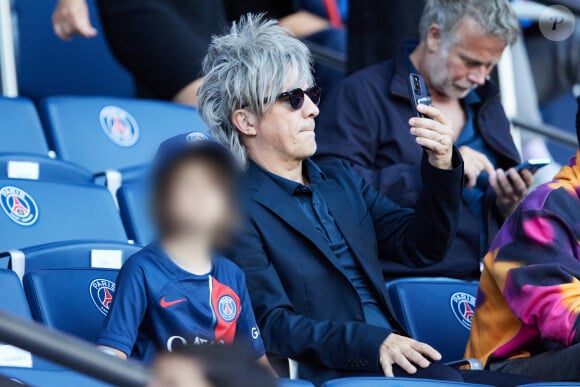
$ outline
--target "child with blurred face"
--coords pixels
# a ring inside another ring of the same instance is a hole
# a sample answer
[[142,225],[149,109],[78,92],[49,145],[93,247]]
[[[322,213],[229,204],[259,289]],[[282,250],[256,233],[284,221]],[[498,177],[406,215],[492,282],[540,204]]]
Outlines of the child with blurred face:
[[160,238],[129,259],[124,265],[117,280],[115,297],[97,343],[105,350],[123,358],[131,357],[150,363],[157,353],[207,344],[226,345],[235,343],[250,349],[255,359],[267,365],[264,347],[253,313],[243,273],[238,267],[216,253],[226,242],[236,223],[235,183],[238,170],[236,161],[227,149],[205,134],[195,132],[177,136],[166,141],[159,148],[153,169],[152,210]]

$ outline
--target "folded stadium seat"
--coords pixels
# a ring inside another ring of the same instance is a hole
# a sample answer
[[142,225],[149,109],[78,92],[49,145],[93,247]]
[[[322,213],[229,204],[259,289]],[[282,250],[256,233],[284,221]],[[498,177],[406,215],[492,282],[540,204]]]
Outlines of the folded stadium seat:
[[[75,185],[16,179],[0,179],[0,247],[0,251],[4,252],[57,241],[91,240],[127,242],[126,234],[113,200],[106,188],[94,185]],[[22,269],[12,268],[22,273]]]
[[27,273],[24,277],[23,284],[31,310],[34,319],[50,328],[56,329],[94,343],[97,338],[115,292],[115,282],[119,270],[86,268],[84,269],[55,269],[41,270]]
[[87,0],[92,25],[98,30],[98,35],[90,39],[75,38],[69,42],[62,41],[56,37],[52,29],[51,16],[55,5],[55,1],[19,0],[14,2],[14,15],[17,19],[17,32],[16,30],[18,59],[17,67],[19,94],[38,99],[52,95],[105,95],[129,97],[135,96],[135,89],[130,75],[116,62],[107,46],[103,29],[101,25],[95,0]]
[[153,241],[155,237],[155,228],[151,222],[147,186],[145,183],[130,183],[128,184],[123,184],[117,192],[117,199],[122,220],[128,235],[129,239],[134,240],[136,244],[146,245]]
[[315,386],[311,383],[307,381],[298,379],[291,379],[281,378],[279,379],[278,380],[278,387],[313,387]]
[[132,255],[139,251],[141,247],[128,243],[85,240],[86,241],[58,242],[24,248],[16,252],[0,253],[0,268],[19,268],[22,275],[26,272],[47,269],[82,268],[101,268],[118,269]]
[[[0,343],[0,374],[14,378],[22,382],[30,385],[47,387],[74,386],[104,386],[104,384],[79,374],[65,370],[58,366],[43,359],[33,356],[27,359],[24,352],[15,352],[9,349]],[[12,270],[0,270],[0,292],[5,296],[0,299],[0,311],[9,313],[27,320],[32,320],[31,312],[21,283],[17,275]],[[25,367],[24,363],[31,361],[31,366]],[[14,363],[20,363],[17,368]],[[6,363],[6,359],[11,360]]]
[[[438,350],[442,355],[444,362],[455,361],[463,358],[471,327],[471,321],[475,308],[475,303],[478,285],[477,283],[445,278],[406,278],[387,283],[389,302],[394,316],[410,336],[420,341],[426,342]],[[478,368],[479,364],[475,362],[471,368]]]
[[39,117],[35,107],[31,100],[24,98],[16,98],[0,97],[0,130],[0,153],[28,153],[45,156],[49,155],[49,149]]
[[87,170],[81,167],[71,163],[39,155],[20,153],[0,153],[0,179],[25,179],[67,183],[80,184],[91,184],[95,181],[93,175]]
[[175,135],[192,131],[207,132],[207,128],[200,116],[194,108],[161,101],[96,97],[52,97],[42,100],[40,107],[40,113],[48,133],[49,141],[56,153],[58,158],[79,164],[95,174],[111,170],[117,170],[135,173],[135,167],[146,165],[151,162],[160,143],[166,139]]
[[347,378],[337,379],[325,382],[321,387],[470,387],[481,387],[486,385],[464,383],[425,379],[403,378],[368,377],[355,377],[351,378]]

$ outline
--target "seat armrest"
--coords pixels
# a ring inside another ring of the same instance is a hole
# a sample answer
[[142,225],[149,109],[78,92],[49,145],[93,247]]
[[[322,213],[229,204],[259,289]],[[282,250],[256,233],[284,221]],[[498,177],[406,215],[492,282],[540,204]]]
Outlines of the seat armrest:
[[463,366],[468,366],[468,369],[473,370],[483,370],[484,368],[483,364],[480,360],[471,358],[472,359],[464,359],[456,361],[450,362],[445,363],[445,365],[455,368],[459,368]]

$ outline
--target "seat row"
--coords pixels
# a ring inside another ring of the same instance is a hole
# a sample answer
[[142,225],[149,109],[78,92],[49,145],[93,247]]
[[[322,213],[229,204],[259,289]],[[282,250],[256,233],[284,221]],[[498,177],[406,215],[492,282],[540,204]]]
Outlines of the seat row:
[[[0,115],[3,119],[0,125],[0,159],[3,164],[0,170],[0,177],[22,178],[77,183],[92,182],[95,175],[103,175],[112,170],[118,171],[130,180],[142,174],[143,166],[150,163],[159,144],[164,140],[177,134],[195,131],[207,133],[207,127],[195,109],[167,102],[126,98],[88,97],[70,97],[62,96],[42,99],[37,108],[30,99],[22,98],[10,98],[0,97]],[[51,157],[57,159],[50,162]]]
[[[25,319],[34,319],[49,327],[63,331],[91,342],[95,341],[111,302],[115,295],[115,283],[118,271],[109,269],[85,269],[51,269],[29,272],[24,277],[24,287],[14,272],[9,270],[0,270],[0,292],[11,295],[0,300],[0,310],[13,314]],[[39,358],[32,357],[29,367],[12,367],[0,364],[0,374],[11,377],[29,384],[49,387],[67,385],[100,386],[104,384],[73,372],[64,370]],[[323,387],[459,387],[478,386],[463,383],[459,383],[413,379],[357,378],[348,378],[326,382]],[[404,303],[413,297],[413,292],[421,292],[424,300],[424,283],[416,279],[412,286],[399,286],[396,282],[389,285],[389,295],[395,291],[403,296],[400,303]],[[313,387],[310,383],[304,381],[282,379],[279,387]],[[457,291],[459,283],[439,280],[439,293],[443,293],[445,288]],[[560,383],[543,385],[530,385],[530,387],[559,387],[579,385],[572,383]],[[431,303],[423,303],[438,310],[442,306]],[[405,318],[410,319],[417,316],[405,311]],[[432,321],[431,310],[424,310]]]

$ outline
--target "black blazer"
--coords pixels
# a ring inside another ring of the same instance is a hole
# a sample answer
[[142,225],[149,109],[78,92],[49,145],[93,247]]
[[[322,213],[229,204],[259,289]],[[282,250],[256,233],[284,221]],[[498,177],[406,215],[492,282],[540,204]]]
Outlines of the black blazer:
[[[253,164],[245,176],[243,198],[248,222],[229,257],[246,272],[248,287],[259,326],[269,353],[288,357],[300,361],[300,377],[318,383],[332,378],[362,374],[377,374],[381,372],[379,364],[379,347],[392,330],[365,324],[362,306],[359,297],[333,252],[293,199],[275,182]],[[387,306],[385,286],[381,270],[380,259],[397,261],[413,267],[428,265],[438,261],[445,255],[455,232],[460,204],[463,169],[460,157],[456,151],[454,158],[454,169],[450,171],[437,170],[427,162],[423,163],[424,192],[416,211],[401,208],[377,192],[357,175],[346,161],[329,161],[319,165],[325,176],[319,187],[338,226],[369,279],[383,312],[392,320]]]

